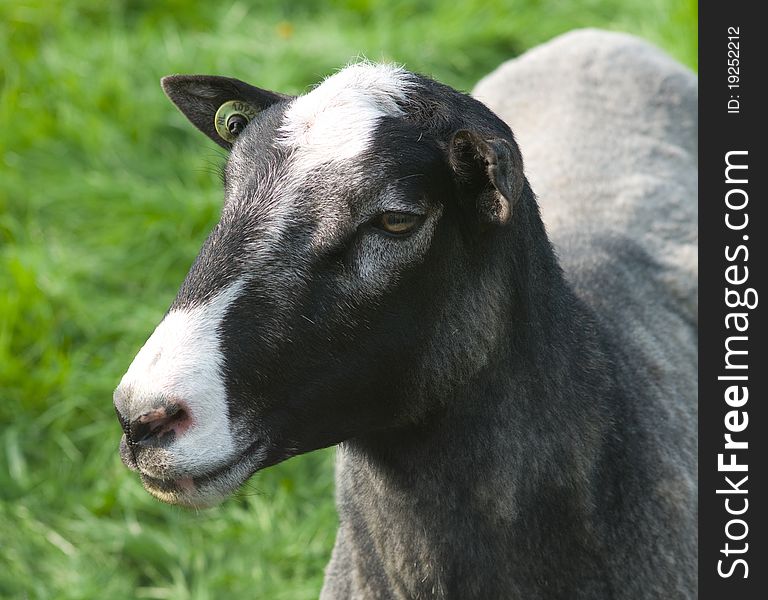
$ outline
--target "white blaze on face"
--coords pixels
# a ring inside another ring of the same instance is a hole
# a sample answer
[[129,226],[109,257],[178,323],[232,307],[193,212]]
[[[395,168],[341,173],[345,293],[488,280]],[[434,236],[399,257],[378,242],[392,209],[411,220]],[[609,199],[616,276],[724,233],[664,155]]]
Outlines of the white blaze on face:
[[236,456],[237,448],[229,420],[224,379],[222,374],[223,358],[218,330],[221,322],[231,304],[241,293],[245,281],[241,279],[220,291],[209,301],[202,305],[171,310],[157,327],[135,358],[120,383],[121,411],[126,419],[131,421],[155,407],[161,397],[186,405],[192,421],[191,426],[166,449],[168,465],[173,470],[188,470],[194,474],[205,472],[226,464]]
[[308,170],[324,163],[348,160],[362,153],[371,142],[378,122],[381,118],[402,116],[403,112],[398,103],[405,101],[414,82],[409,73],[400,67],[385,64],[358,63],[349,66],[329,77],[309,93],[294,99],[286,111],[280,131],[280,143],[296,150],[302,170]]

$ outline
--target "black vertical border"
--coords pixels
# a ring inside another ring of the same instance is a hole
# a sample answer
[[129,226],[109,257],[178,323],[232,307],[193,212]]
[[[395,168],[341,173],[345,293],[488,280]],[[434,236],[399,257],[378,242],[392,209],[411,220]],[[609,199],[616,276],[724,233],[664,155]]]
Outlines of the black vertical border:
[[[766,380],[768,365],[764,349],[767,335],[765,314],[768,306],[766,237],[768,228],[765,218],[767,163],[765,147],[768,143],[765,113],[768,109],[768,23],[759,17],[763,3],[733,0],[700,3],[699,35],[700,135],[699,139],[700,321],[699,352],[700,361],[699,484],[699,597],[704,600],[755,600],[768,598],[768,542],[765,514],[768,510],[768,430]],[[724,453],[725,415],[731,408],[724,401],[725,383],[718,380],[718,375],[724,374],[725,338],[735,332],[726,332],[725,279],[725,247],[745,243],[742,235],[749,235],[749,281],[744,287],[755,287],[759,296],[759,305],[749,312],[748,372],[749,378],[748,427],[739,437],[749,442],[749,449],[740,453],[750,466],[747,473],[722,473],[718,471],[718,453]],[[748,184],[741,186],[749,194],[749,226],[742,232],[731,231],[725,225],[725,193],[732,187],[725,184],[725,153],[731,150],[748,150]],[[737,481],[747,474],[749,509],[742,518],[750,525],[748,535],[741,543],[727,540],[725,528],[730,517],[723,506],[726,496],[715,492],[725,487],[726,474]],[[744,580],[741,567],[729,579],[718,575],[718,560],[730,560],[721,552],[727,541],[733,548],[746,541],[750,547],[743,556],[749,564],[749,576]],[[728,27],[739,27],[739,90],[728,89]],[[740,102],[740,114],[728,114],[728,100],[736,94]]]

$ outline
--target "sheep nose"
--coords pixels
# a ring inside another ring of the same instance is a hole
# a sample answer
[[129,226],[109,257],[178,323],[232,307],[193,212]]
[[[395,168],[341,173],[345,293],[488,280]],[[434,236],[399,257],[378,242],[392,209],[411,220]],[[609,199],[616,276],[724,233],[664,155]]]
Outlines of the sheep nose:
[[143,412],[134,418],[128,417],[118,402],[115,403],[116,412],[128,444],[132,446],[146,447],[164,445],[181,435],[188,429],[191,423],[191,419],[187,406],[180,402],[161,400],[151,408]]
[[129,424],[129,438],[135,445],[152,445],[168,434],[180,435],[185,428],[189,419],[186,411],[179,403],[169,403],[165,405],[143,413]]

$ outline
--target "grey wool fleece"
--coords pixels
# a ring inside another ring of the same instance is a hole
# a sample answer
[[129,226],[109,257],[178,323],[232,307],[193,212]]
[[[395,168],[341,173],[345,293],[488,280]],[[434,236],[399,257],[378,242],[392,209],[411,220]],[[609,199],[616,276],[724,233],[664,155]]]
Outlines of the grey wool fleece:
[[[338,451],[337,480],[340,527],[322,595],[323,600],[363,599],[692,599],[696,597],[697,473],[697,77],[650,45],[631,36],[586,30],[569,33],[500,66],[478,84],[473,94],[509,123],[521,148],[526,173],[539,201],[543,221],[563,271],[529,268],[526,280],[503,276],[505,265],[522,265],[520,256],[504,253],[517,242],[500,243],[483,290],[464,310],[467,319],[488,320],[471,339],[441,341],[468,355],[485,357],[483,364],[446,392],[445,405],[451,407],[425,427],[393,437],[344,442]],[[489,308],[481,299],[513,281],[518,297],[527,293],[531,304],[525,316]],[[531,252],[549,252],[540,239],[530,243]],[[509,344],[499,344],[492,331],[509,336]],[[536,229],[536,215],[525,226]]]

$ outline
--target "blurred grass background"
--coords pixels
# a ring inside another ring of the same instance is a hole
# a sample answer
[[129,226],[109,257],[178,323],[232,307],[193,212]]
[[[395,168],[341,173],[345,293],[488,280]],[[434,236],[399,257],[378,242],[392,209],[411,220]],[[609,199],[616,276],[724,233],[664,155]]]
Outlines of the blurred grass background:
[[157,83],[162,74],[209,73],[235,76],[267,88],[296,94],[356,56],[397,61],[465,90],[502,61],[573,27],[594,26],[627,31],[646,37],[695,69],[697,52],[697,4],[695,0],[589,0],[567,3],[551,0],[473,0],[462,2],[377,0],[206,2],[136,0],[0,1],[0,598],[229,598],[300,599],[317,597],[335,533],[331,449],[300,457],[256,475],[242,493],[219,508],[198,513],[163,505],[150,498],[117,459],[119,428],[111,406],[111,392],[133,356],[165,312],[205,236],[217,219],[221,194],[216,170],[224,153],[189,126],[164,97]]

